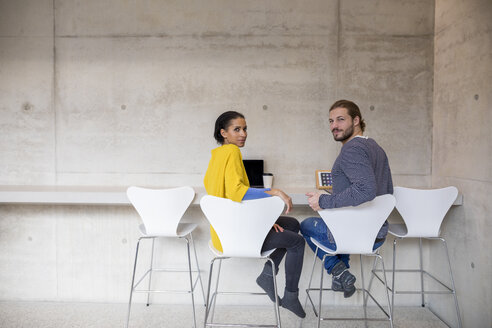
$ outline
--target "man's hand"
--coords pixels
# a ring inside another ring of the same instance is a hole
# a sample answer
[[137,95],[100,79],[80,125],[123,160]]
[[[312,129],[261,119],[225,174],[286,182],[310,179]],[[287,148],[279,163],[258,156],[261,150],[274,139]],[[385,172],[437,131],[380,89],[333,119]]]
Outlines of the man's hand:
[[314,211],[318,211],[322,209],[320,208],[319,203],[319,198],[321,194],[318,192],[310,192],[306,193],[306,195],[308,197],[308,201],[309,205]]

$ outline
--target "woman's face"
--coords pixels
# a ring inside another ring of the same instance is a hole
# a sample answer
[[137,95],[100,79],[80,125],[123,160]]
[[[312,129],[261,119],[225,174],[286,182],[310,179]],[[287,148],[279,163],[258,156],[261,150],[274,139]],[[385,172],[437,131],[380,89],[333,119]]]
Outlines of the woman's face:
[[221,134],[224,139],[224,144],[233,144],[239,147],[243,147],[245,143],[247,136],[247,127],[246,122],[244,118],[237,118],[230,121],[230,125],[227,128],[227,130],[221,128]]

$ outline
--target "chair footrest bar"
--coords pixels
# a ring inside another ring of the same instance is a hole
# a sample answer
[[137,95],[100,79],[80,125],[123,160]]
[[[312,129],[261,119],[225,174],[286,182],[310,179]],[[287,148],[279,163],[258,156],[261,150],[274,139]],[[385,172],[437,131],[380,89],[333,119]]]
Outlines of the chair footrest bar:
[[239,324],[217,323],[207,323],[206,326],[209,327],[257,327],[261,328],[280,327],[277,325],[266,325],[248,324]]
[[[454,290],[445,284],[434,276],[428,272],[424,270],[412,269],[399,269],[394,271],[396,272],[419,273],[421,272],[427,275],[449,291],[399,291],[395,290],[394,294],[454,294],[455,292]],[[372,273],[380,282],[384,284],[382,278],[375,272],[382,272],[382,269],[373,269]],[[384,272],[393,272],[393,270],[389,269]],[[391,293],[392,290],[388,285],[388,289]]]
[[387,318],[380,318],[382,319],[376,318],[365,318],[361,317],[359,318],[345,317],[335,318],[331,317],[327,317],[325,318],[320,318],[321,321],[388,321],[391,319]]
[[137,293],[166,293],[183,294],[189,294],[193,292],[188,290],[188,291],[170,290],[135,290],[132,292]]
[[[187,272],[185,273],[191,272],[187,269],[183,269],[163,268],[154,268],[150,270],[154,272]],[[193,273],[201,273],[201,271],[193,270],[190,271]]]
[[[369,291],[365,289],[357,288],[356,291],[358,291],[365,292],[385,315],[388,318],[384,319],[372,319],[370,320],[383,321],[390,320],[390,316],[386,311],[373,296]],[[310,301],[313,307],[314,312],[316,317],[318,317],[318,314],[316,310],[316,307],[313,302],[309,293],[311,291],[318,291],[319,293],[320,288],[309,288],[305,290]],[[367,320],[364,318],[361,319],[355,318],[350,319],[346,318],[340,318],[326,319],[320,318],[320,320]],[[324,288],[321,290],[326,291],[333,291],[333,289],[329,288]],[[369,320],[371,319],[366,319]]]
[[151,269],[150,269],[146,271],[141,277],[136,284],[133,285],[133,288],[136,288],[144,279],[151,271]]
[[[416,272],[420,273],[421,270],[417,269],[396,269],[395,272]],[[380,269],[374,269],[373,272],[381,272],[384,270]],[[393,272],[393,270],[391,269],[384,269],[385,273],[388,272]]]
[[[376,272],[382,272],[382,270],[373,270],[371,271],[372,273],[377,279],[378,280],[384,285],[384,281],[382,279]],[[387,289],[389,292],[393,292],[392,288],[391,288],[388,284]],[[385,270],[385,272],[387,271],[389,270]]]
[[251,295],[268,295],[264,292],[241,292],[237,291],[239,292],[218,292],[213,294],[216,295],[240,295],[244,294]]
[[[174,272],[189,273],[189,271],[171,271],[164,269],[160,269],[158,270],[154,269],[150,269],[148,270],[147,270],[133,287],[135,292],[151,292],[153,291],[145,290],[136,290],[135,288],[139,287],[138,286],[151,271],[156,271],[161,273],[166,272]],[[200,274],[198,274],[195,278],[195,280],[194,280],[191,292],[194,292],[196,286],[200,278]],[[201,271],[190,271],[196,273]]]
[[395,294],[407,294],[409,295],[416,294],[420,295],[425,294],[454,294],[454,292],[450,291],[423,291],[425,292],[417,291],[395,291]]
[[451,325],[435,312],[429,307],[426,307],[429,311],[448,327],[452,327]]

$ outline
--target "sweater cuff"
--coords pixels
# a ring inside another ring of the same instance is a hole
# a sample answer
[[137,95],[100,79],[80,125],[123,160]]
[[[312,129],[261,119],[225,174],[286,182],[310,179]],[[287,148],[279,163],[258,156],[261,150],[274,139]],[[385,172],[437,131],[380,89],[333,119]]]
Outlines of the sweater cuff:
[[323,209],[331,208],[333,207],[331,203],[332,203],[332,195],[328,194],[321,194],[319,198],[318,204],[322,210]]
[[270,197],[270,195],[264,192],[270,190],[270,188],[249,188],[243,197],[242,200],[250,200],[263,198]]

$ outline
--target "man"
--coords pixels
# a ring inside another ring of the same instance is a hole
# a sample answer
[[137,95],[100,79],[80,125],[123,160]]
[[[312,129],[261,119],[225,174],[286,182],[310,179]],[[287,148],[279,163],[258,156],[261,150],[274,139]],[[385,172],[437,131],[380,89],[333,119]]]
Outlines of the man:
[[[339,100],[332,105],[329,111],[329,125],[335,141],[340,141],[343,145],[340,153],[335,161],[332,170],[333,194],[314,192],[307,193],[309,205],[316,211],[323,209],[358,205],[371,200],[380,195],[393,193],[393,186],[388,159],[384,151],[373,139],[363,136],[365,125],[358,107],[355,103],[345,100]],[[342,255],[328,256],[324,264],[328,274],[332,274],[332,289],[336,291],[344,291],[344,297],[351,297],[355,291],[355,276],[348,271],[349,265],[349,255]],[[317,217],[305,219],[301,224],[301,231],[311,249],[316,250],[316,246],[311,242],[310,237],[314,238],[330,249],[336,249],[336,245],[331,233],[322,219]],[[386,221],[378,233],[373,249],[380,247],[384,242],[388,229],[388,224]],[[322,259],[326,253],[319,250],[317,256]]]

